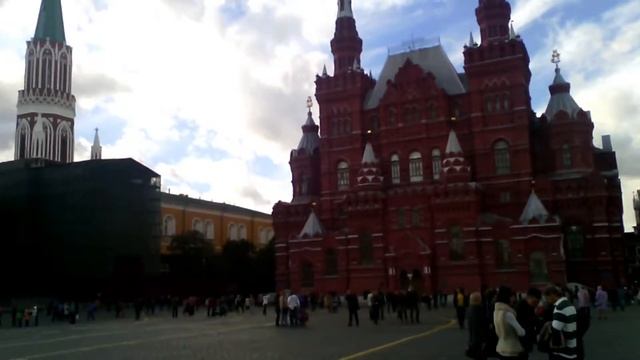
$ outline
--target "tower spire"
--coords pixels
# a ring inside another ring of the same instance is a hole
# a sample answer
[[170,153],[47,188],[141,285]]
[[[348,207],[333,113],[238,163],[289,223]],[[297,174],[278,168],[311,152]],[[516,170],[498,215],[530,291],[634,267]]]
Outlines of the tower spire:
[[331,42],[331,47],[334,58],[334,69],[335,75],[346,73],[352,68],[354,63],[360,64],[360,58],[362,51],[363,42],[358,33],[351,5],[351,0],[338,0],[338,15],[336,22],[334,37]]
[[42,40],[49,39],[56,42],[66,43],[66,39],[61,4],[61,0],[42,0],[36,30],[33,38]]
[[344,17],[353,17],[353,14],[351,0],[338,0],[338,13],[337,17],[339,18]]
[[97,128],[96,127],[95,132],[93,144],[91,150],[91,160],[101,160],[102,158],[102,147],[100,143],[99,134],[99,129]]

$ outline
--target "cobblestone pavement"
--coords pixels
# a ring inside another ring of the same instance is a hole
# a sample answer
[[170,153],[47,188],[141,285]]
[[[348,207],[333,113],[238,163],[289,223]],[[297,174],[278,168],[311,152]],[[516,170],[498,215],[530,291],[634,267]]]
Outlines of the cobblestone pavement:
[[[232,314],[224,318],[206,319],[202,313],[190,318],[170,319],[166,313],[136,322],[131,319],[100,319],[96,323],[62,324],[45,324],[37,328],[7,329],[5,315],[4,328],[0,328],[0,359],[137,359],[312,359],[405,359],[462,360],[468,334],[456,328],[452,320],[452,308],[433,312],[423,312],[421,325],[402,325],[394,318],[389,318],[376,327],[367,319],[365,310],[360,311],[361,323],[359,328],[346,326],[345,311],[330,315],[320,311],[312,313],[309,326],[303,329],[277,328],[273,326],[271,314],[266,318],[257,311],[241,315]],[[621,313],[612,313],[607,321],[595,321],[586,338],[588,358],[596,360],[623,360],[640,359],[640,305]],[[540,354],[535,354],[533,360],[546,359]]]

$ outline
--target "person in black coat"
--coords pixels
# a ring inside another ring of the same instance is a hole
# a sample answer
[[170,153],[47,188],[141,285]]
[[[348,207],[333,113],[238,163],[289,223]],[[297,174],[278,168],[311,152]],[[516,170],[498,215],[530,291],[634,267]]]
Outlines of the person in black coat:
[[542,325],[535,312],[540,302],[542,295],[541,291],[536,288],[530,288],[526,297],[517,304],[516,310],[518,323],[524,328],[526,332],[525,336],[521,338],[521,343],[525,351],[522,359],[528,359],[529,355],[532,351],[533,347],[537,340],[537,335]]
[[359,321],[358,312],[360,308],[359,302],[357,297],[354,293],[353,295],[350,290],[347,290],[346,297],[345,295],[345,300],[347,304],[349,315],[349,320],[348,325],[350,328],[353,324],[353,320],[355,320],[355,325],[359,328]]
[[466,353],[467,357],[477,360],[483,360],[487,359],[485,350],[489,326],[487,319],[487,315],[485,312],[485,308],[482,302],[482,296],[478,291],[471,294],[469,299],[470,305],[468,312],[469,343]]

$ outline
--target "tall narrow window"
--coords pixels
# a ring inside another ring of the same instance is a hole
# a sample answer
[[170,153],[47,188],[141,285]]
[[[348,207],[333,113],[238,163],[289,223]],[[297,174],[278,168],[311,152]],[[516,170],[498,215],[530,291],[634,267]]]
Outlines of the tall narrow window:
[[61,133],[60,146],[60,161],[64,163],[70,162],[69,161],[69,143],[70,137],[66,128],[63,128]]
[[372,239],[370,234],[364,234],[360,236],[360,260],[361,264],[365,265],[369,265],[373,263],[373,246]]
[[549,281],[549,277],[546,258],[544,252],[535,252],[530,255],[530,274],[532,283],[541,283]]
[[314,265],[309,262],[304,262],[301,266],[301,286],[306,288],[313,287],[314,285],[314,271],[313,266]]
[[228,229],[228,239],[232,241],[236,241],[238,240],[237,225],[233,224],[229,224]]
[[327,249],[325,252],[325,274],[330,276],[337,275],[338,273],[338,259],[337,254],[335,249]]
[[569,145],[565,143],[562,147],[562,157],[563,167],[566,169],[570,169],[573,165],[571,149]]
[[584,236],[581,227],[577,226],[571,226],[568,230],[566,235],[568,252],[568,256],[571,258],[582,258],[584,255]]
[[204,236],[205,234],[205,239],[209,240],[213,240],[215,238],[214,231],[214,226],[212,221],[208,220],[205,224],[205,231]]
[[465,259],[464,251],[464,242],[462,230],[461,226],[453,226],[450,230],[450,259],[453,261],[460,261]]
[[349,167],[348,163],[347,163],[343,161],[338,164],[337,168],[337,172],[338,190],[348,190],[350,185],[350,180]]
[[52,74],[53,58],[52,54],[50,50],[45,50],[43,54],[42,61],[42,83],[43,87],[48,89],[52,87]]
[[497,251],[496,258],[496,264],[498,268],[508,268],[511,266],[510,245],[508,241],[504,240],[499,240],[496,244],[496,253]]
[[396,109],[392,107],[388,109],[387,118],[388,126],[390,126],[391,127],[396,125],[397,121],[397,113]]
[[204,229],[202,221],[199,219],[194,219],[192,223],[192,230],[195,231],[199,232],[199,233],[204,235]]
[[439,180],[441,175],[441,154],[440,150],[436,148],[432,150],[432,165],[433,179],[435,180]]
[[497,142],[494,146],[494,153],[496,172],[497,175],[503,175],[511,173],[511,166],[509,146],[506,141],[501,140]]
[[420,209],[413,209],[412,212],[412,226],[417,227],[421,226],[422,224],[422,210]]
[[404,208],[399,208],[397,214],[397,222],[398,228],[402,229],[403,228],[406,226],[406,221],[405,217],[406,217]]
[[391,179],[393,184],[399,184],[401,180],[400,175],[400,160],[399,155],[395,154],[391,156],[391,162],[390,160],[391,168]]
[[418,151],[411,153],[409,158],[410,182],[415,183],[423,181],[423,171],[422,156]]
[[173,236],[176,234],[175,225],[175,220],[173,216],[169,215],[165,217],[163,227],[163,235],[169,237]]

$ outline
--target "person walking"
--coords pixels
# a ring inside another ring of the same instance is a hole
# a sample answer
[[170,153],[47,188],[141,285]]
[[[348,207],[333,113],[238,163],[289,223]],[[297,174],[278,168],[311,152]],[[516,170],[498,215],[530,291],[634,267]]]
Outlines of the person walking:
[[270,295],[266,294],[262,296],[262,302],[263,312],[263,316],[267,317],[267,313],[269,302],[269,296]]
[[453,304],[456,311],[457,318],[459,326],[461,330],[465,328],[465,320],[467,308],[467,300],[463,289],[459,287],[454,295]]
[[178,318],[180,301],[178,297],[173,297],[171,300],[172,318]]
[[479,292],[475,292],[470,295],[470,306],[468,311],[469,343],[466,352],[466,356],[475,360],[484,360],[487,358],[485,352],[485,346],[487,337],[488,329],[487,319],[482,301],[482,297]]
[[591,301],[589,291],[584,287],[580,287],[577,293],[577,334],[578,350],[578,354],[577,358],[581,360],[584,359],[584,336],[590,327],[591,319]]
[[280,320],[281,321],[280,325],[287,326],[289,323],[289,310],[287,301],[288,295],[287,297],[287,292],[283,292],[280,298],[281,317]]
[[494,325],[498,339],[498,343],[496,349],[500,359],[521,359],[524,349],[521,344],[519,338],[526,334],[525,330],[518,322],[516,318],[516,312],[511,306],[515,301],[515,296],[510,288],[506,287],[500,287],[496,301],[494,315]]
[[378,325],[379,315],[379,301],[378,297],[376,293],[370,292],[367,297],[367,301],[369,308],[369,315],[372,322],[376,325]]
[[408,305],[410,322],[413,324],[414,322],[418,324],[420,323],[420,310],[419,308],[420,304],[420,300],[418,292],[412,287],[410,287],[407,293],[407,303]]
[[598,286],[596,294],[595,303],[596,308],[598,312],[598,320],[606,320],[607,318],[606,313],[608,309],[608,296],[607,292],[603,290],[602,286]]
[[287,304],[289,309],[289,320],[290,326],[294,327],[298,325],[299,321],[298,314],[300,307],[301,304],[299,298],[296,294],[292,293],[288,298],[287,300]]
[[281,311],[282,313],[281,304],[281,296],[280,294],[276,292],[275,297],[275,304],[274,309],[275,307],[276,318],[275,323],[276,327],[279,327],[281,322]]
[[39,310],[37,305],[34,305],[32,309],[32,317],[33,319],[34,327],[38,327],[39,325]]
[[358,312],[360,308],[359,302],[357,296],[351,293],[351,290],[347,290],[345,298],[347,305],[349,316],[349,320],[348,325],[350,328],[355,320],[355,326],[359,328],[359,319]]
[[518,302],[516,309],[516,318],[518,322],[525,330],[526,334],[521,340],[521,343],[524,349],[524,354],[522,355],[522,359],[529,359],[529,354],[533,351],[533,347],[536,342],[536,338],[541,326],[540,322],[535,312],[539,304],[542,297],[542,292],[536,288],[529,289],[525,298]]
[[556,286],[551,286],[545,290],[544,294],[548,303],[553,305],[553,314],[551,326],[550,360],[559,360],[578,359],[577,324],[577,312],[575,308],[567,298],[563,296],[562,292]]

